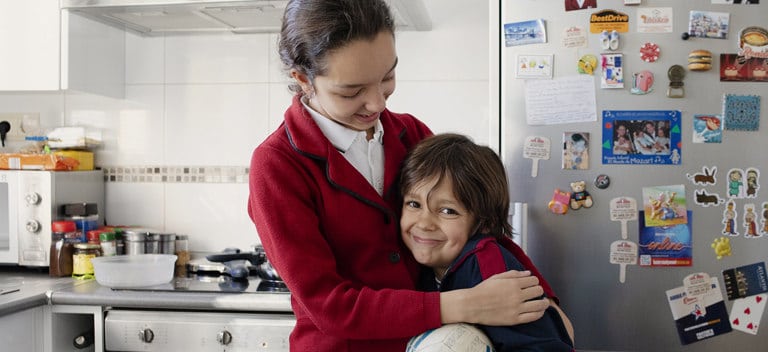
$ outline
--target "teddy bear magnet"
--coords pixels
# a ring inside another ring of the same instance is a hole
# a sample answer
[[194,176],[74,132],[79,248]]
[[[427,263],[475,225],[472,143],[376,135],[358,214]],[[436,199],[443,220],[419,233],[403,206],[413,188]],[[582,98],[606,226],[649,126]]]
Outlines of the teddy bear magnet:
[[570,202],[569,204],[571,209],[577,210],[583,207],[585,208],[589,208],[593,205],[593,201],[591,196],[587,190],[586,192],[586,182],[582,180],[570,183],[572,191],[570,195]]

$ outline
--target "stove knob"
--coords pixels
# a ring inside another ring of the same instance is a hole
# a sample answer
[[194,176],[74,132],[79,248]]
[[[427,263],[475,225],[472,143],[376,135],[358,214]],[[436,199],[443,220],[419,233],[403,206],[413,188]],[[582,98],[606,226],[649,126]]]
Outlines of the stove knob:
[[139,331],[138,336],[141,341],[146,343],[150,343],[153,341],[154,337],[154,333],[151,329],[147,328],[144,329]]
[[221,345],[226,345],[230,344],[232,340],[232,336],[231,333],[226,330],[222,330],[224,331],[221,331],[217,334],[216,339]]

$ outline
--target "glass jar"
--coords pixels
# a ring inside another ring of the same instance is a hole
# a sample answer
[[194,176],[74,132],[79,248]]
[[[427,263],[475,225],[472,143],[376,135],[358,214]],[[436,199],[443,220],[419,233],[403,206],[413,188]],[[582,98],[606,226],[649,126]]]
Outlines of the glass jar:
[[84,280],[94,278],[94,271],[91,259],[100,256],[100,245],[88,243],[76,243],[74,246],[74,252],[72,262],[73,267],[72,272],[72,276],[77,279]]
[[79,241],[79,236],[74,222],[68,221],[54,221],[51,226],[52,232],[51,245],[49,253],[49,276],[54,277],[72,276],[74,244]]
[[191,258],[190,252],[189,250],[188,235],[176,235],[175,244],[175,254],[177,255],[177,259],[175,263],[175,277],[186,277],[187,273],[187,265]]
[[101,232],[99,235],[101,250],[103,256],[113,256],[117,255],[117,247],[115,234],[112,232]]

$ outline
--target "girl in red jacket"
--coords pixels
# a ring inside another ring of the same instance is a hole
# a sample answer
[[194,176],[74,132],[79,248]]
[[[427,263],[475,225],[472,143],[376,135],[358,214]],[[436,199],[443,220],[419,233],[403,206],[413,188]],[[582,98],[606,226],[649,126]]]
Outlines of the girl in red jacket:
[[447,292],[420,292],[415,288],[419,267],[399,237],[399,215],[401,206],[397,196],[397,174],[406,152],[419,141],[433,133],[413,115],[393,113],[386,108],[386,100],[395,90],[396,56],[393,17],[384,0],[292,0],[287,4],[278,46],[280,58],[293,82],[291,88],[296,94],[285,114],[283,123],[253,152],[250,170],[248,211],[270,260],[291,291],[292,306],[297,322],[290,338],[292,351],[403,351],[409,337],[445,323],[466,322],[493,325],[511,325],[533,321],[542,316],[550,301],[538,298],[544,292],[553,295],[527,257],[522,260],[528,271],[510,271],[486,281],[474,288]]

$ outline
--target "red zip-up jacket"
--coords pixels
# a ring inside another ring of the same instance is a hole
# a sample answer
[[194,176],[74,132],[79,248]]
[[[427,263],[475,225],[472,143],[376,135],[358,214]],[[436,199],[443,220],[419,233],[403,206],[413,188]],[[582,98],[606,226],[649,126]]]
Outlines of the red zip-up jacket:
[[[384,197],[380,196],[367,181],[326,138],[296,96],[285,114],[283,123],[253,152],[249,180],[250,190],[248,210],[270,261],[290,289],[292,306],[297,322],[290,338],[291,351],[349,351],[384,352],[404,350],[409,337],[441,325],[438,292],[421,292],[415,290],[419,267],[399,238],[399,216],[401,205],[398,200],[396,181],[401,163],[409,149],[419,141],[432,134],[424,124],[411,115],[382,111],[380,119],[383,126],[384,170]],[[518,247],[516,254],[524,265],[534,271],[534,267]],[[553,295],[541,276],[536,272],[549,297]]]

